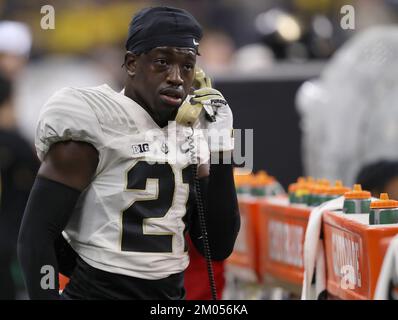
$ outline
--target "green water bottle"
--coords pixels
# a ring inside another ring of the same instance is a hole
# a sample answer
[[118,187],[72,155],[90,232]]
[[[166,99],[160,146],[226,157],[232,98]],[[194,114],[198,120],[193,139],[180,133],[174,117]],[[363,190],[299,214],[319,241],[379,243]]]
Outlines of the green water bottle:
[[242,174],[234,173],[234,179],[236,190],[238,196],[249,196],[251,193],[251,188],[253,178],[253,174]]
[[326,190],[326,194],[323,200],[323,202],[329,201],[337,198],[343,195],[348,191],[350,191],[350,189],[348,187],[344,186],[341,180],[336,180],[335,183],[335,185],[331,187]]
[[305,186],[305,182],[306,182],[304,177],[299,177],[297,180],[297,182],[293,183],[288,186],[288,192],[289,202],[292,204],[296,203],[300,203],[300,200],[298,196],[297,192]]
[[370,204],[369,224],[373,225],[380,224],[393,224],[398,223],[398,201],[394,200],[390,200],[387,193],[380,193],[380,200],[375,201]]
[[344,194],[345,199],[344,201],[343,212],[347,214],[366,213],[370,213],[371,193],[368,191],[362,190],[361,184],[355,184],[352,191],[349,191]]

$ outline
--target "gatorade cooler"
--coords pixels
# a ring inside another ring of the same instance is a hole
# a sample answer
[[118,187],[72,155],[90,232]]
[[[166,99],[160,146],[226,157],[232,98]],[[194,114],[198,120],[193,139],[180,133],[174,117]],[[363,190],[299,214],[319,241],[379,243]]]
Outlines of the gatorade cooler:
[[260,233],[259,234],[259,243],[260,267],[261,277],[266,285],[273,287],[281,287],[289,291],[298,295],[301,293],[304,267],[303,262],[304,237],[310,213],[310,208],[295,206],[289,206],[288,199],[283,203],[274,199],[270,199],[260,203],[260,209],[258,219]]
[[238,199],[241,221],[240,231],[236,240],[233,252],[227,260],[226,267],[227,272],[234,275],[234,277],[247,282],[257,282],[259,274],[258,269],[258,227],[257,218],[258,220],[259,197],[255,197],[251,195],[251,191],[254,186],[255,177],[251,174],[246,174],[244,175],[235,175],[235,185],[237,189]]
[[375,289],[384,257],[384,253],[380,248],[383,241],[387,238],[398,234],[398,224],[382,225],[369,225],[369,218],[367,214],[343,214],[339,211],[335,212],[327,212],[323,215],[322,226],[324,237],[324,243],[326,262],[327,290],[328,294],[336,298],[351,300],[366,300],[373,299]]

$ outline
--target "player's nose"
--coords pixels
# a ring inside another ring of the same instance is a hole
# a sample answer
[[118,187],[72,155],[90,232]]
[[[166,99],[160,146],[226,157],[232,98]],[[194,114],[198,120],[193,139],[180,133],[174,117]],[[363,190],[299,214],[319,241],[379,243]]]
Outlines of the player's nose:
[[183,80],[181,76],[180,69],[178,65],[172,65],[169,70],[167,78],[167,82],[172,85],[175,86],[179,86],[183,84]]

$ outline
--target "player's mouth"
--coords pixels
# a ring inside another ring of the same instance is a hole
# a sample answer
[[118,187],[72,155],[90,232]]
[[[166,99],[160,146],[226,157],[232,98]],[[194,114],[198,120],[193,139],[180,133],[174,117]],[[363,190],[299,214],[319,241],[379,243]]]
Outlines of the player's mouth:
[[178,107],[182,104],[183,100],[183,94],[181,90],[167,88],[160,91],[160,99],[161,99],[163,103],[176,107]]

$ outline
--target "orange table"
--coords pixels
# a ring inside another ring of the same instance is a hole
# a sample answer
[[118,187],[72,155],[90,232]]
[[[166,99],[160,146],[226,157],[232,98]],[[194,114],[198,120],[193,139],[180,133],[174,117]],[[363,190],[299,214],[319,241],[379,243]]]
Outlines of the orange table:
[[398,234],[398,225],[384,225],[372,226],[348,218],[347,216],[337,212],[326,212],[323,217],[323,227],[327,273],[327,289],[328,293],[335,297],[342,299],[373,299],[374,292],[386,249],[381,250],[388,238]]
[[286,199],[285,204],[270,201],[261,203],[258,217],[260,233],[259,237],[260,263],[260,272],[265,283],[282,287],[294,293],[300,294],[303,280],[303,253],[305,232],[311,210],[309,208],[296,206],[289,206]]
[[259,232],[258,227],[258,214],[260,201],[254,198],[239,198],[239,206],[241,218],[241,224],[240,231],[237,238],[233,252],[227,260],[226,266],[227,270],[242,280],[253,282],[258,282],[260,274],[259,272],[258,235]]

